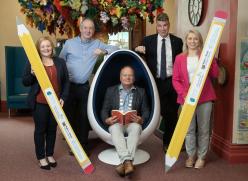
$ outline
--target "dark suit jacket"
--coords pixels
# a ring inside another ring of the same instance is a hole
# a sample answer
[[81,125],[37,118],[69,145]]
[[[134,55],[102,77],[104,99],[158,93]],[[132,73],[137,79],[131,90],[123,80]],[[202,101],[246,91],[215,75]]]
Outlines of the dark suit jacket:
[[[109,87],[106,92],[104,100],[103,105],[101,112],[101,119],[105,122],[106,119],[111,116],[111,111],[114,110],[119,109],[119,90],[118,86],[120,85],[114,85],[116,86]],[[144,89],[136,86],[136,88],[137,89],[133,90],[134,96],[133,94],[132,108],[133,110],[137,110],[138,115],[142,117],[144,121],[144,122],[148,120],[150,112],[149,111],[149,107],[146,94]]]
[[[65,101],[68,95],[69,91],[69,78],[67,69],[65,61],[63,59],[56,57],[54,57],[53,60],[57,71],[57,75],[58,81],[60,88],[60,95],[59,100],[60,98],[63,99]],[[31,86],[27,100],[28,104],[32,110],[33,109],[35,108],[36,101],[36,97],[40,90],[40,87],[36,78],[32,73],[31,75],[31,66],[29,62],[28,62],[25,68],[23,78],[23,82],[24,86]]]
[[[143,43],[146,49],[145,60],[154,77],[156,77],[157,71],[157,38],[158,34],[154,34],[144,38]],[[183,43],[181,39],[171,34],[170,35],[171,44],[172,52],[172,57],[173,65],[175,60],[176,55],[182,52]]]

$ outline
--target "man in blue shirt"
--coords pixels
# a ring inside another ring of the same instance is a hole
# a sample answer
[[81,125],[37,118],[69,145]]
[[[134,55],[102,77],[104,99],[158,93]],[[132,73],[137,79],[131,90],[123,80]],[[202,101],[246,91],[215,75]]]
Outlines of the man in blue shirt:
[[88,80],[91,74],[97,59],[99,55],[107,54],[112,52],[118,49],[117,47],[109,45],[104,44],[99,40],[93,38],[95,30],[94,22],[90,19],[84,19],[80,25],[80,36],[67,40],[64,45],[62,51],[61,49],[60,57],[64,59],[66,63],[68,70],[70,82],[70,89],[68,98],[64,108],[67,116],[76,135],[80,142],[83,147],[87,150],[86,146],[88,143],[88,135],[90,128],[88,119],[87,114],[87,102],[88,98],[89,86]]

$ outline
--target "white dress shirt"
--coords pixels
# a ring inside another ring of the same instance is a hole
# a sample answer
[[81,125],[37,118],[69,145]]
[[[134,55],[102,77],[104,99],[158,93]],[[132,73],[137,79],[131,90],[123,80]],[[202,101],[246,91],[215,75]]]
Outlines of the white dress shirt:
[[[166,55],[166,73],[167,77],[168,77],[172,76],[173,66],[172,57],[172,53],[171,42],[169,34],[168,35],[168,36],[164,38],[165,39]],[[162,40],[163,38],[158,34],[157,43],[157,78],[161,77],[160,76],[161,62],[161,56]]]
[[198,56],[193,56],[195,57],[187,57],[187,68],[189,80],[190,83],[192,83],[193,79],[193,77],[197,68],[199,61],[198,62],[199,58]]

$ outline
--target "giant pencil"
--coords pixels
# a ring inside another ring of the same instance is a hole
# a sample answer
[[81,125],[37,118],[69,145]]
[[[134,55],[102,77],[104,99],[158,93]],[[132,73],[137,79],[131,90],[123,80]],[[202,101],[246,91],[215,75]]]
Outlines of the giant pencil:
[[94,168],[91,162],[84,151],[79,142],[72,129],[64,112],[60,105],[60,104],[49,79],[42,63],[40,57],[33,41],[30,33],[26,27],[17,18],[17,25],[18,35],[26,53],[30,63],[33,70],[45,97],[60,128],[66,140],[74,154],[77,160],[84,172],[84,173],[88,174],[93,172]]
[[226,21],[227,15],[224,11],[217,11],[214,18],[212,22],[200,57],[199,64],[196,71],[194,75],[193,81],[190,87],[179,117],[179,119],[174,132],[167,151],[165,157],[165,170],[168,171],[174,164],[177,160],[184,140],[191,121],[195,110],[203,87],[215,53],[220,40],[221,35]]

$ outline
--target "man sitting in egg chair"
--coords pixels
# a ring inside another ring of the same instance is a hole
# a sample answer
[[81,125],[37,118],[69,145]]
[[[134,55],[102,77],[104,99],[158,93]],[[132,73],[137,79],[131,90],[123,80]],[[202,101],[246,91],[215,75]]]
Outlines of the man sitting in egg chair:
[[112,141],[115,147],[121,162],[116,168],[117,173],[121,176],[129,175],[134,172],[134,168],[133,163],[135,153],[139,140],[142,130],[142,125],[149,117],[149,107],[147,97],[144,89],[136,86],[134,86],[135,76],[134,69],[130,66],[124,66],[120,72],[120,84],[108,88],[106,92],[101,113],[101,117],[105,124],[109,126],[108,129],[111,135]]

